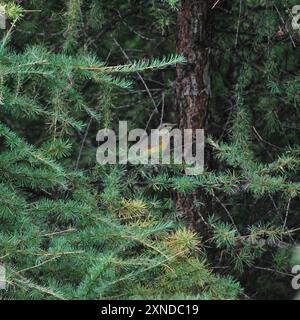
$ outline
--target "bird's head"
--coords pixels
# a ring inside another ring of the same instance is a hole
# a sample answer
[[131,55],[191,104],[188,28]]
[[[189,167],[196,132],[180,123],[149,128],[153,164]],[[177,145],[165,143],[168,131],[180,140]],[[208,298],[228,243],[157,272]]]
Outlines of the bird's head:
[[176,124],[168,123],[163,123],[157,128],[161,134],[170,132],[172,129],[176,127]]

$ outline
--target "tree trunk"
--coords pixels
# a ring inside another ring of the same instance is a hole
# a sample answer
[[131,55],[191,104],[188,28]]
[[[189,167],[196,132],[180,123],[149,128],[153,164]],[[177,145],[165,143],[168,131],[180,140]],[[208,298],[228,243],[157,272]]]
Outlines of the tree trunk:
[[[211,0],[182,0],[177,20],[177,39],[176,48],[177,54],[183,55],[187,60],[187,64],[177,66],[177,84],[176,91],[177,109],[179,113],[179,127],[182,129],[186,128],[193,129],[204,129],[206,125],[206,121],[208,105],[208,101],[211,94],[209,71],[209,60],[211,31],[210,30],[210,22]],[[194,200],[197,192],[188,196],[177,195],[177,205],[179,209],[188,220],[192,228],[196,229],[200,215],[194,204]]]

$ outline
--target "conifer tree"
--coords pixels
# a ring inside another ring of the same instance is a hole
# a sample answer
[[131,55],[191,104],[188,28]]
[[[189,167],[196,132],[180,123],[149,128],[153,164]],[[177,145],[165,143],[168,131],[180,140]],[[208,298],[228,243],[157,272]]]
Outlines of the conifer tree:
[[[66,7],[67,27],[63,42],[53,48],[54,43],[48,44],[34,37],[32,43],[16,42],[15,35],[27,12],[41,6],[42,2],[36,2],[37,7],[25,8],[9,1],[4,4],[5,12],[11,23],[11,27],[3,33],[0,47],[1,75],[1,106],[0,129],[1,143],[0,166],[1,173],[0,220],[0,263],[6,267],[7,291],[1,291],[1,298],[10,299],[99,299],[172,298],[235,299],[242,291],[239,283],[229,276],[219,276],[210,269],[198,235],[187,229],[182,222],[172,216],[172,202],[158,199],[155,193],[147,195],[146,188],[137,188],[144,171],[136,171],[124,166],[97,166],[95,159],[96,144],[88,134],[89,126],[112,127],[111,100],[114,93],[128,91],[133,84],[126,75],[164,68],[184,61],[183,57],[172,55],[163,59],[141,60],[123,65],[108,66],[88,49],[77,50],[77,45],[80,41],[80,22],[77,14],[85,9],[81,1],[70,1]],[[89,145],[89,153],[83,152],[84,143]],[[26,25],[21,30],[22,35],[28,31]]]

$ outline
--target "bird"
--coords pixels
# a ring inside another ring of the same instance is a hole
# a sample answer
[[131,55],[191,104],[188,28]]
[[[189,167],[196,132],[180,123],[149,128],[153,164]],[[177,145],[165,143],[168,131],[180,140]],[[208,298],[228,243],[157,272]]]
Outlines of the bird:
[[153,141],[159,141],[159,144],[154,146],[149,146],[146,151],[147,151],[149,155],[152,155],[157,153],[162,152],[168,147],[169,143],[169,134],[176,125],[171,123],[163,123],[156,129],[154,131],[150,137],[156,139]]
[[176,124],[168,123],[163,123],[156,128],[157,129],[152,130],[150,137],[146,134],[136,143],[134,147],[139,150],[139,159],[147,162],[149,158],[154,159],[159,159],[160,155],[166,150],[170,143],[169,134],[172,130],[172,129],[176,127]]

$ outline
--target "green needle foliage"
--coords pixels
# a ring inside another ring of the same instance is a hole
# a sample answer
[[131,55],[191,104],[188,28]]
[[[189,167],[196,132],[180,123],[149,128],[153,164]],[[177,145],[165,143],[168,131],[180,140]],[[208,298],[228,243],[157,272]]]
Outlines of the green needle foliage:
[[[0,261],[6,268],[8,290],[0,293],[3,299],[99,299],[172,298],[235,299],[241,291],[240,284],[228,276],[221,277],[213,273],[208,264],[201,239],[177,220],[166,214],[166,204],[153,196],[149,197],[135,187],[140,177],[125,167],[95,166],[96,145],[91,142],[90,148],[93,153],[93,165],[79,171],[78,166],[86,162],[75,162],[80,146],[82,134],[87,128],[87,117],[102,125],[108,125],[110,120],[109,108],[112,94],[117,90],[128,89],[132,84],[132,80],[124,78],[124,74],[164,68],[185,61],[182,57],[174,55],[161,59],[141,60],[125,65],[108,66],[89,51],[75,53],[64,49],[55,53],[41,44],[23,46],[18,51],[11,43],[12,29],[3,33],[0,54],[1,105],[0,128],[0,187]],[[72,41],[76,41],[78,18],[76,14],[82,2],[74,1],[67,12],[70,34],[66,37],[65,48],[70,48]],[[13,16],[16,22],[24,12],[20,6],[6,7],[8,17]]]

